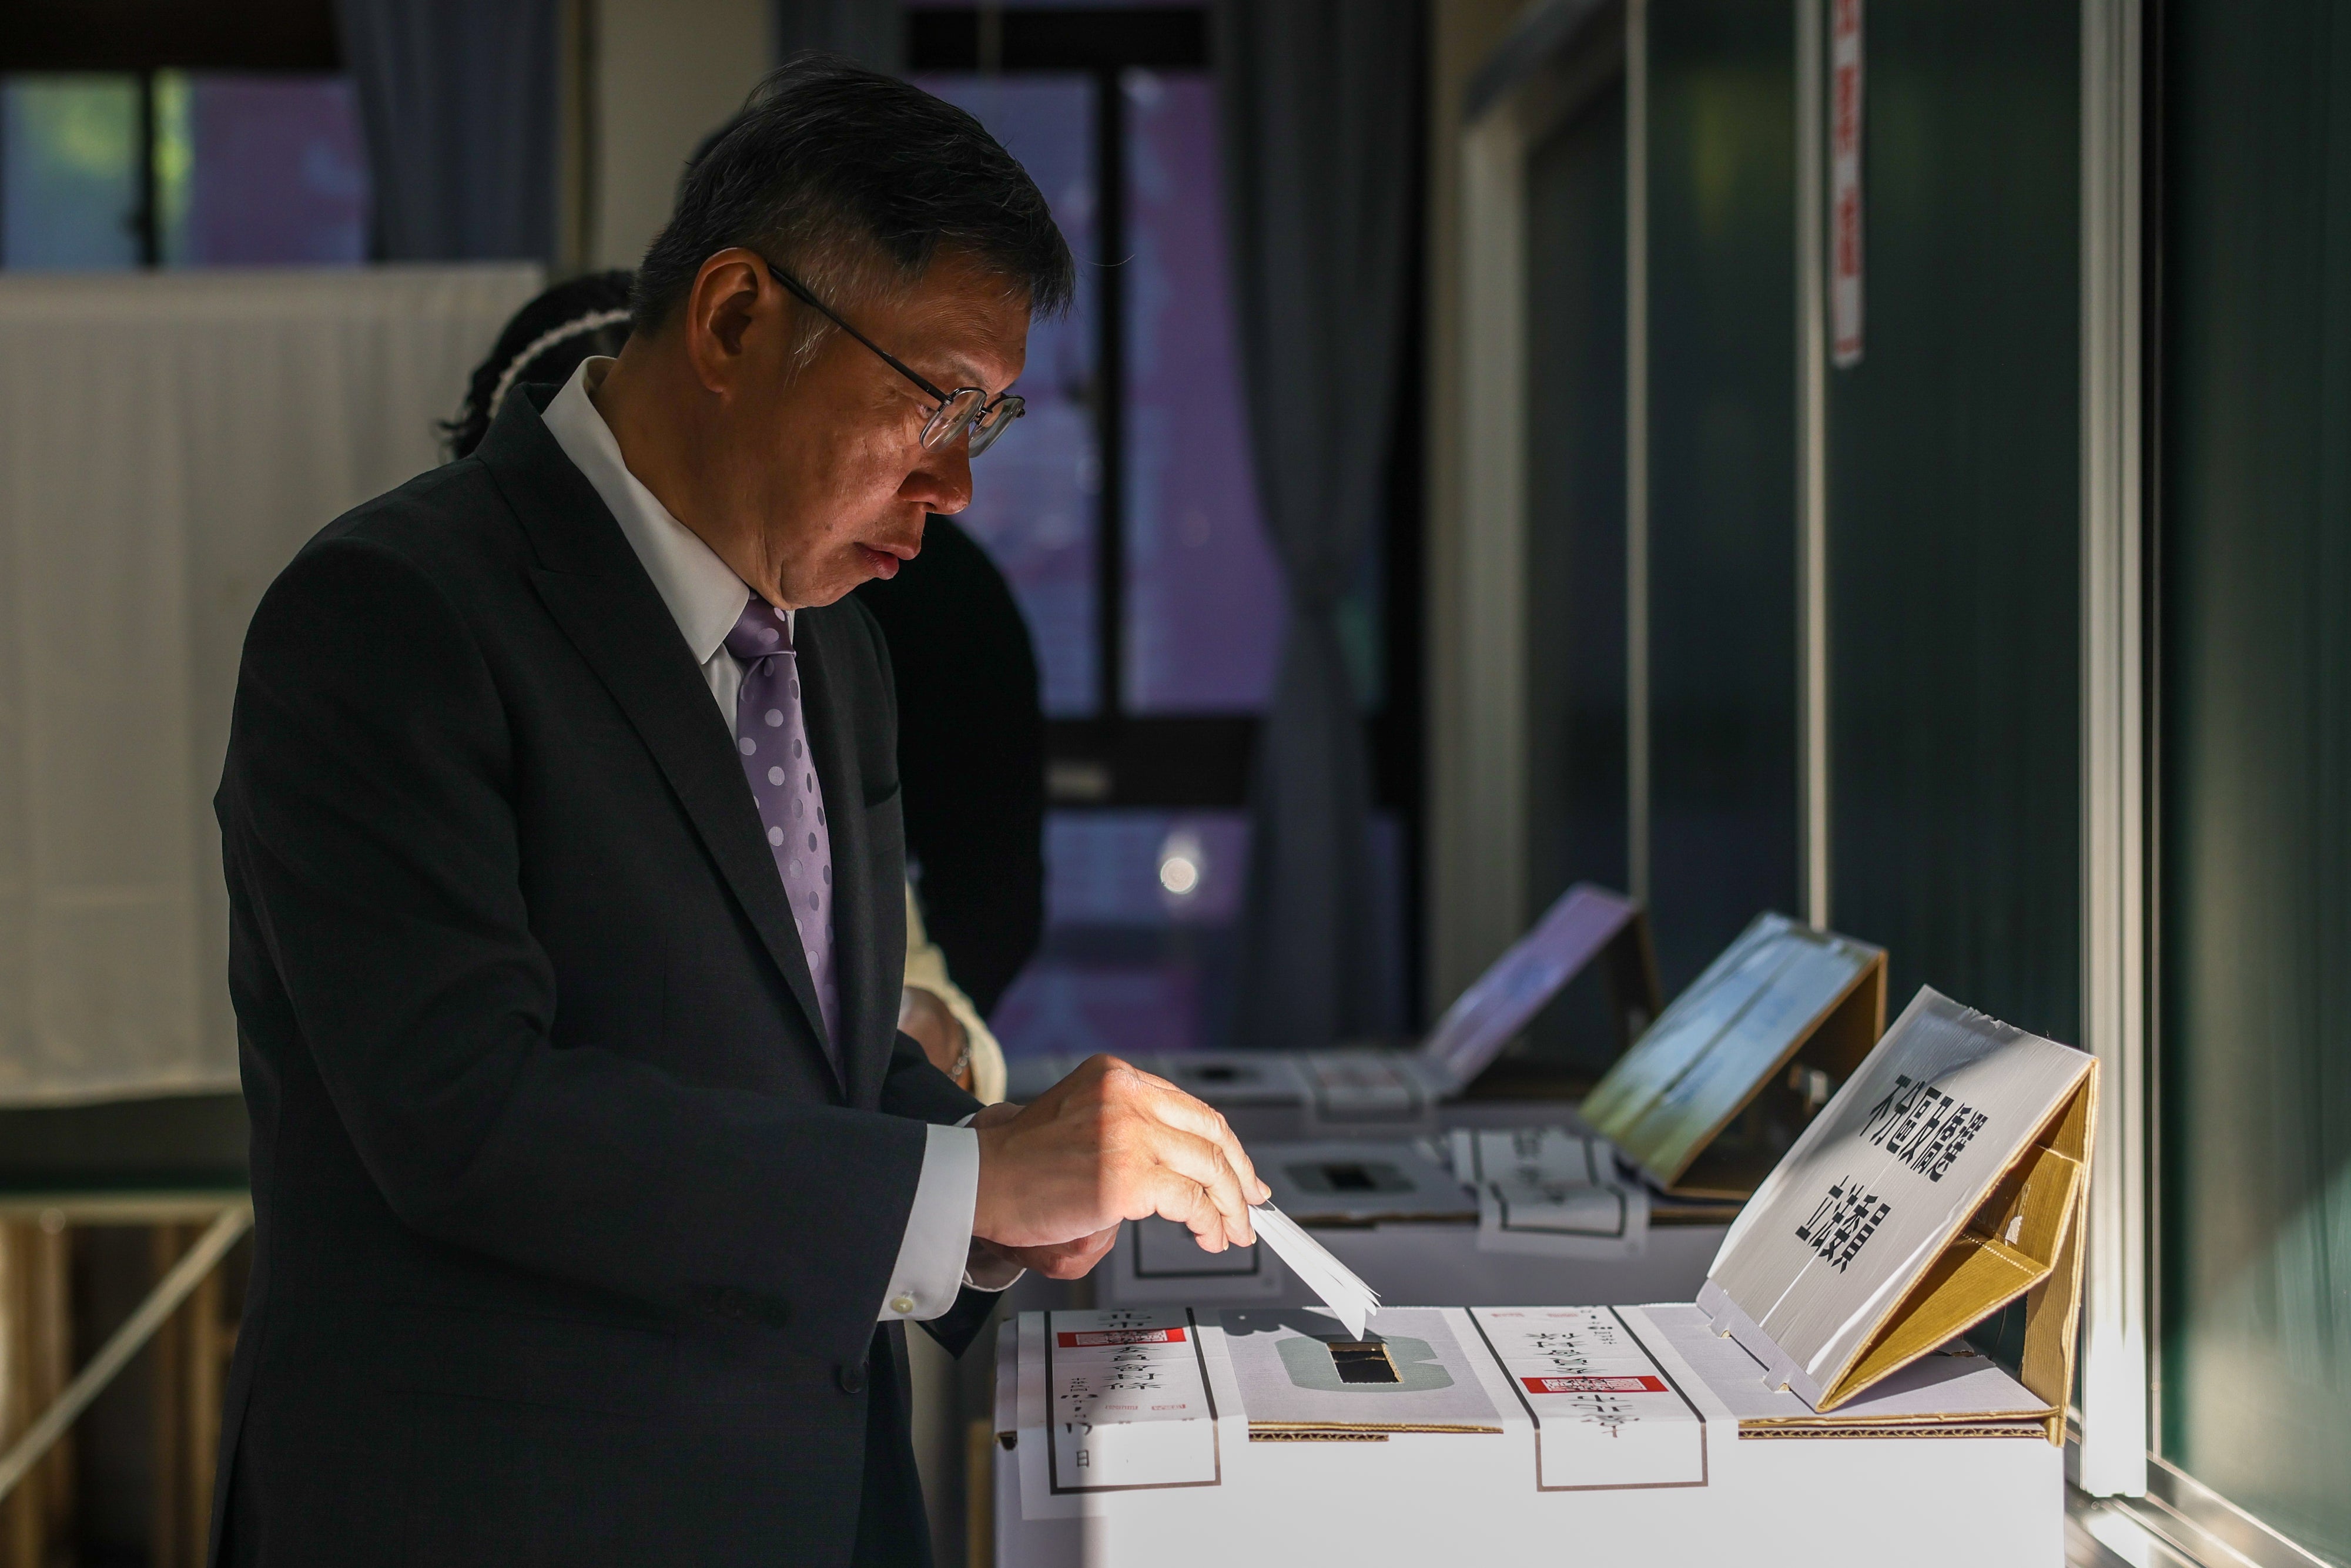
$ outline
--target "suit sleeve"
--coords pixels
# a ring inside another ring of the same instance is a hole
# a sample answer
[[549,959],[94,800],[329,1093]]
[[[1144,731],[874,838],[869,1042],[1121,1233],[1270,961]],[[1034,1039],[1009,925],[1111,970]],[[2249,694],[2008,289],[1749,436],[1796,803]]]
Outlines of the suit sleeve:
[[[551,963],[530,932],[512,796],[512,735],[497,685],[461,616],[417,568],[385,545],[344,536],[315,542],[271,588],[248,633],[219,807],[232,895],[252,925],[348,1136],[392,1211],[416,1232],[544,1273],[688,1312],[747,1299],[820,1354],[855,1356],[869,1339],[918,1181],[927,1134],[918,1120],[686,1083],[648,1064],[596,1048],[557,1049],[549,1035],[559,1001]],[[952,1084],[910,1084],[893,1057],[892,1107],[941,1117],[954,1106]]]
[[896,1034],[880,1097],[880,1108],[893,1114],[953,1126],[978,1111],[983,1103],[932,1064],[917,1041],[902,1032]]

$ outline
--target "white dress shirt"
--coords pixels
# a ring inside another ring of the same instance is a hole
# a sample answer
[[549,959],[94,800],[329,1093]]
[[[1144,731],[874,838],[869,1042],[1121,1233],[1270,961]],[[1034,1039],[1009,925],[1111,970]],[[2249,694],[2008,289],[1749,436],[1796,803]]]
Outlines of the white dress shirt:
[[[746,584],[700,538],[678,521],[627,468],[616,440],[589,395],[615,361],[600,357],[586,360],[546,410],[542,418],[550,434],[606,503],[668,609],[732,733],[744,668],[724,645],[751,594]],[[991,1255],[977,1255],[972,1235],[979,1167],[977,1134],[969,1127],[930,1125],[917,1189],[879,1320],[925,1320],[946,1314],[967,1281],[992,1291],[1005,1289],[1019,1272]]]

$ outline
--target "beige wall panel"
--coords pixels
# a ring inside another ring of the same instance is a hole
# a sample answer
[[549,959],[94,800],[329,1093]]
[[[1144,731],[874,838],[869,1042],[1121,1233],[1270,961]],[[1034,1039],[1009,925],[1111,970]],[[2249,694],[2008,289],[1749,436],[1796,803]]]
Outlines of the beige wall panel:
[[771,27],[768,0],[593,0],[592,73],[596,89],[592,263],[599,267],[634,267],[667,215],[684,161],[702,137],[733,113],[771,63]]
[[1447,1004],[1520,931],[1525,916],[1523,889],[1512,895],[1509,883],[1522,873],[1495,839],[1494,795],[1508,796],[1521,781],[1493,777],[1486,708],[1510,697],[1487,685],[1471,632],[1485,611],[1480,595],[1489,588],[1471,522],[1462,411],[1472,329],[1463,311],[1463,280],[1469,260],[1480,255],[1507,266],[1510,258],[1492,254],[1516,244],[1516,235],[1473,235],[1465,224],[1461,101],[1467,81],[1524,8],[1523,0],[1437,0],[1432,14],[1428,127],[1427,344],[1428,388],[1426,603],[1428,786],[1426,984],[1431,1013]]

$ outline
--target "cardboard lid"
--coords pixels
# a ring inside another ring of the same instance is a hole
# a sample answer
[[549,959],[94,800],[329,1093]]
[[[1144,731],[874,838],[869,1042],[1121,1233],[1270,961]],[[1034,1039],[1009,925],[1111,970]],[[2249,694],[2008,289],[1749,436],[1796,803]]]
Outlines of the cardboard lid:
[[[1579,1110],[1585,1123],[1608,1138],[1657,1186],[1682,1195],[1743,1197],[1753,1190],[1803,1123],[1805,1107],[1779,1104],[1782,1075],[1800,1057],[1831,1081],[1842,1082],[1867,1054],[1884,1026],[1884,950],[1768,912],[1759,915],[1687,988],[1594,1088]],[[1725,1132],[1751,1105],[1767,1114],[1734,1154]]]
[[[2097,1065],[2087,1054],[1997,1021],[1923,987],[1899,1019],[1779,1163],[1729,1230],[1700,1296],[1700,1305],[1813,1407],[1825,1411],[1947,1342],[2010,1301],[2045,1286],[2028,1312],[2071,1315],[2078,1291],[2079,1238]],[[2071,1376],[2070,1327],[2055,1359],[2028,1357],[2025,1384],[2061,1410]]]
[[1629,900],[1590,883],[1579,883],[1560,897],[1541,920],[1454,1000],[1419,1049],[1423,1061],[1441,1070],[1455,1090],[1468,1085],[1568,982],[1583,970],[1638,918],[1639,907]]

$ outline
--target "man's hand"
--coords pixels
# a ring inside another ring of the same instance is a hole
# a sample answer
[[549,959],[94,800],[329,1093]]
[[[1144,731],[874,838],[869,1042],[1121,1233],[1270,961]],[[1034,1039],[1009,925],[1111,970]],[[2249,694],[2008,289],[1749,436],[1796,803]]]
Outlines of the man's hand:
[[1188,1228],[1205,1250],[1254,1243],[1248,1208],[1270,1196],[1221,1115],[1174,1086],[1111,1056],[1098,1054],[1026,1107],[991,1107],[973,1121],[980,1140],[980,1174],[973,1234],[997,1249],[1056,1279],[1082,1275],[1108,1250],[1121,1221],[1159,1215]]

